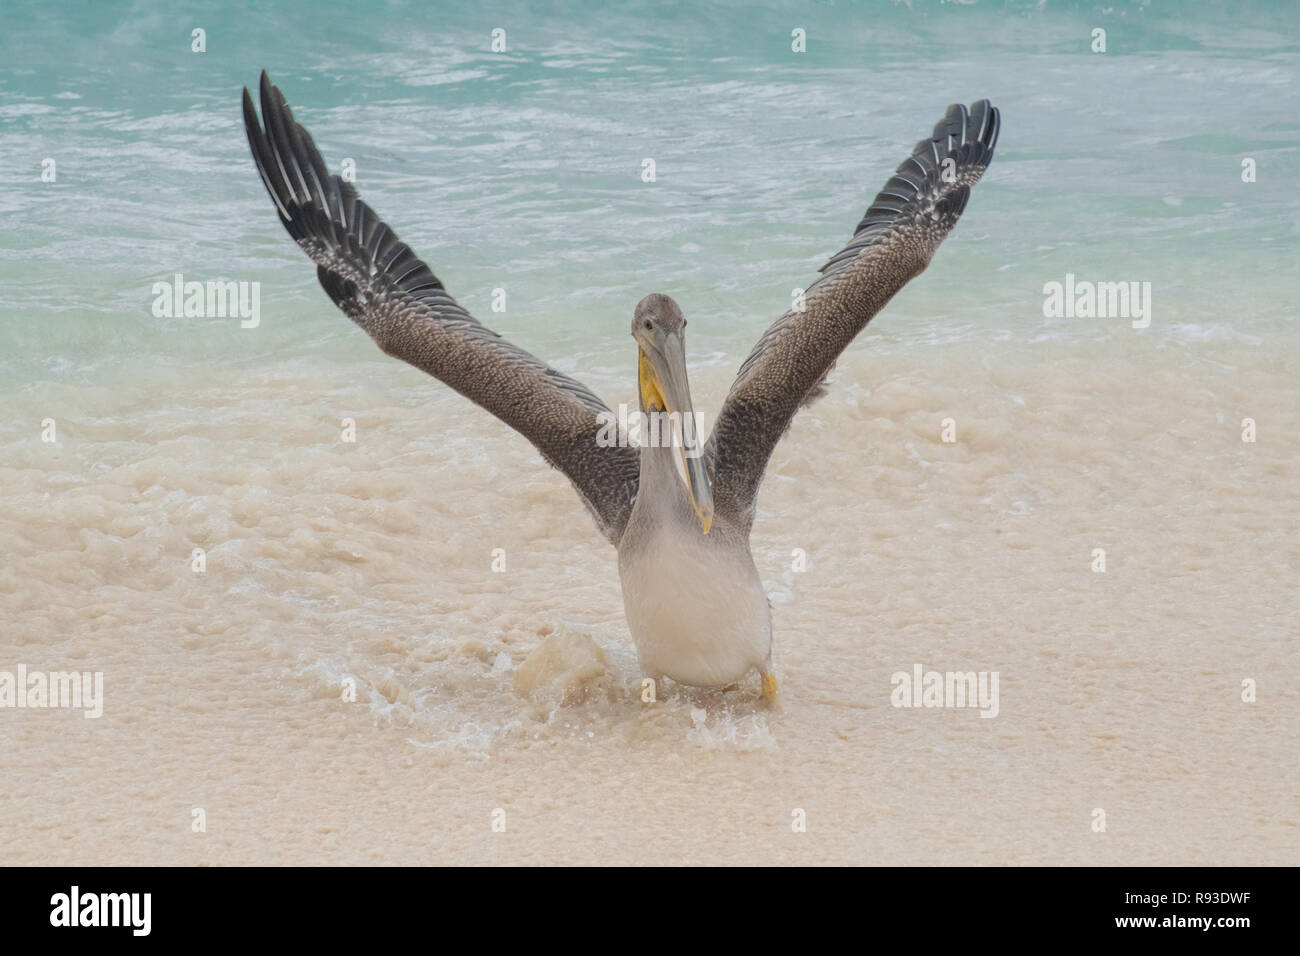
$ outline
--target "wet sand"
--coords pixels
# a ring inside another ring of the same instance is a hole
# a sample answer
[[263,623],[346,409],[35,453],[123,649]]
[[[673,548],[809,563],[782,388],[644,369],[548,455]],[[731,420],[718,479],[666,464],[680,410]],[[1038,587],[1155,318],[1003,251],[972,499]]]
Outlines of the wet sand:
[[[167,378],[86,388],[39,384],[11,397],[13,424],[0,433],[0,668],[103,671],[104,716],[92,721],[70,710],[0,710],[0,842],[6,863],[875,863],[1294,864],[1300,861],[1295,770],[1300,744],[1296,659],[1299,387],[1283,356],[1239,342],[1097,354],[1024,345],[1008,356],[938,346],[906,353],[858,345],[838,365],[829,397],[802,414],[771,462],[754,531],[755,557],[772,601],[784,712],[763,709],[755,682],[727,694],[673,688],[647,705],[622,612],[615,559],[564,480],[506,428],[419,373],[365,352],[352,366],[307,360],[230,371],[188,384]],[[891,707],[891,675],[918,665],[941,671],[998,671],[1000,712]],[[515,690],[519,667],[546,643],[569,650],[566,670],[527,700]],[[693,371],[697,406],[707,414],[721,402],[734,362]],[[631,397],[620,375],[585,375],[610,402]],[[59,420],[58,443],[38,441],[44,416]],[[1241,442],[1241,418],[1256,419],[1257,442]],[[357,420],[357,442],[340,441],[342,418]],[[206,572],[191,572],[192,549],[206,550]],[[1106,573],[1093,572],[1093,548],[1106,549]],[[1242,702],[1242,680],[1256,681],[1258,700]],[[795,548],[807,553],[806,571],[791,570]],[[206,832],[192,831],[194,808],[204,809]],[[958,440],[939,440],[949,416]]]

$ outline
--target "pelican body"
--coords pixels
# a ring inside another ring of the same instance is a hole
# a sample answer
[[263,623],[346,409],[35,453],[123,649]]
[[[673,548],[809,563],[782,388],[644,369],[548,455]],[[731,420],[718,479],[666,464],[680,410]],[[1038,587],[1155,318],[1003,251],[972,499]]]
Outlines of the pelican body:
[[[724,685],[756,669],[767,679],[771,672],[771,617],[768,601],[750,551],[748,528],[736,525],[726,513],[715,516],[710,481],[699,447],[682,431],[681,444],[644,442],[640,448],[638,492],[618,547],[619,569],[626,616],[642,667],[652,678],[667,676],[678,682],[700,686]],[[694,413],[685,373],[683,338],[685,321],[675,302],[667,295],[650,295],[637,306],[632,332],[639,345],[641,409],[645,414],[679,411],[686,416]],[[683,485],[673,459],[680,453],[688,481]]]
[[[263,72],[260,85],[261,123],[247,88],[242,104],[250,150],[283,225],[317,266],[318,279],[328,296],[386,352],[431,374],[523,434],[570,481],[606,539],[616,547],[626,618],[645,675],[708,688],[735,683],[757,670],[763,697],[776,701],[771,610],[749,547],[755,502],[770,455],[801,406],[819,397],[838,355],[901,288],[924,269],[959,217],[990,160],[1000,131],[1000,113],[984,99],[968,107],[955,104],[896,170],[859,222],[849,243],[826,263],[801,302],[770,325],[741,367],[705,445],[687,428],[669,441],[614,444],[597,440],[611,411],[592,391],[484,327],[453,299],[433,273],[339,176],[330,174],[308,132],[295,121],[282,93]],[[694,418],[685,358],[685,318],[673,298],[656,292],[636,304],[631,329],[637,348],[638,392],[642,412]]]
[[667,676],[680,683],[699,686],[727,685],[755,670],[771,680],[772,625],[769,603],[750,551],[748,531],[723,520],[715,521],[708,535],[702,533],[688,494],[683,490],[671,458],[671,449],[642,448],[641,490],[617,553],[626,616],[642,667],[652,678]]

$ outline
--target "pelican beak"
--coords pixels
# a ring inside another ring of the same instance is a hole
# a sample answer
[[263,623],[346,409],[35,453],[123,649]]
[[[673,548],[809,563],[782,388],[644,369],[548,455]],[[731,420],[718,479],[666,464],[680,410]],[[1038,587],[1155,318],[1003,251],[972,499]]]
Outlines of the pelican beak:
[[704,533],[708,535],[713,517],[713,500],[710,480],[707,473],[686,370],[684,342],[679,333],[664,333],[657,330],[646,340],[640,340],[642,364],[642,404],[648,412],[660,410],[678,414],[681,424],[681,452],[692,503]]

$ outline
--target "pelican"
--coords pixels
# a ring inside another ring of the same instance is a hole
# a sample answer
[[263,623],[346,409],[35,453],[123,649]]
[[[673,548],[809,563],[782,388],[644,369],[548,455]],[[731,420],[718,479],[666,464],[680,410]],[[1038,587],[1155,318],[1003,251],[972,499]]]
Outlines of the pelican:
[[[683,431],[681,441],[619,445],[596,438],[613,413],[592,391],[482,325],[454,300],[428,266],[360,198],[352,185],[329,172],[309,133],[295,121],[284,96],[263,71],[260,80],[261,123],[247,87],[243,92],[244,121],[253,159],[285,229],[313,261],[326,295],[387,353],[432,375],[518,431],[570,480],[604,537],[615,546],[627,621],[645,677],[703,687],[731,686],[757,670],[762,698],[780,702],[772,660],[772,613],[749,547],[756,499],[771,453],[801,407],[820,395],[838,355],[902,287],[923,271],[964,210],[970,193],[991,160],[1000,129],[1000,112],[987,101],[950,106],[929,137],[921,140],[870,205],[846,246],[825,264],[799,304],[774,321],[742,364],[705,445]],[[636,346],[640,411],[694,417],[685,356],[685,317],[672,297],[655,292],[636,304],[630,330]]]

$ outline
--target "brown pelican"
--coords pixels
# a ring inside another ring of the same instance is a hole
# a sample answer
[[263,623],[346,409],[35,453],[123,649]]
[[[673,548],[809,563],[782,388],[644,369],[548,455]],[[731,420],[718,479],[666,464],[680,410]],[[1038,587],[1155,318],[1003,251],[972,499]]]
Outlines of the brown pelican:
[[[798,307],[788,311],[765,332],[741,367],[705,446],[690,437],[637,448],[597,441],[612,412],[592,391],[482,326],[452,298],[431,270],[361,201],[352,185],[329,173],[308,132],[295,121],[283,95],[262,72],[260,86],[262,124],[246,87],[242,105],[251,152],[284,227],[317,265],[318,278],[328,296],[386,352],[431,374],[518,431],[569,478],[606,538],[616,547],[627,619],[645,675],[700,686],[730,685],[757,669],[764,698],[778,696],[771,654],[771,613],[748,543],[757,495],[770,455],[800,407],[819,395],[839,354],[900,289],[923,270],[956,222],[993,155],[1000,124],[999,111],[983,99],[969,108],[955,104],[901,164],[860,220],[849,243],[828,261]],[[683,313],[668,295],[651,294],[635,307],[631,331],[637,347],[641,411],[694,415],[686,369]]]

